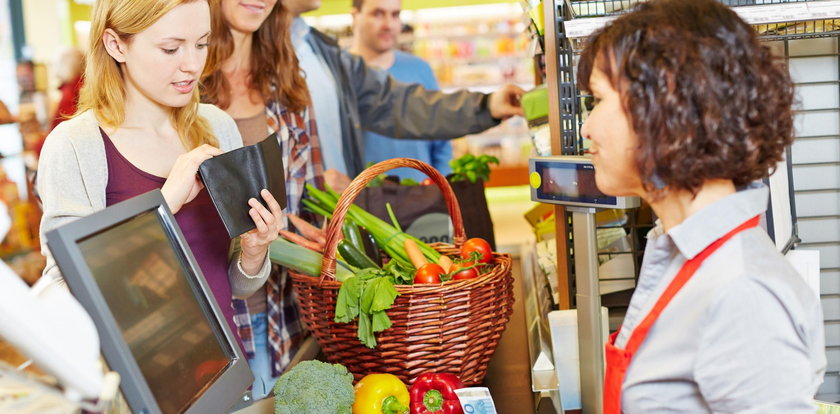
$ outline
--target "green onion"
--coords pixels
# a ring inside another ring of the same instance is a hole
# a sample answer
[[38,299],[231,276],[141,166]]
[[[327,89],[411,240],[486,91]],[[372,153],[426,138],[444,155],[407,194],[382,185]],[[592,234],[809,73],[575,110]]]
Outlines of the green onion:
[[[270,244],[269,251],[269,256],[271,261],[298,272],[304,274],[315,277],[320,277],[323,259],[323,255],[288,241],[282,238],[278,238]],[[341,282],[349,278],[355,276],[353,272],[345,267],[337,263],[336,270],[336,279]]]
[[[416,242],[426,258],[434,263],[438,262],[440,255],[437,251],[415,237],[400,231],[393,226],[355,205],[351,205],[346,216],[360,226],[366,228],[376,241],[392,258],[400,260],[400,263],[411,263],[403,247],[405,238],[410,238]],[[307,194],[323,209],[334,211],[340,195],[332,190],[322,191],[307,183]]]

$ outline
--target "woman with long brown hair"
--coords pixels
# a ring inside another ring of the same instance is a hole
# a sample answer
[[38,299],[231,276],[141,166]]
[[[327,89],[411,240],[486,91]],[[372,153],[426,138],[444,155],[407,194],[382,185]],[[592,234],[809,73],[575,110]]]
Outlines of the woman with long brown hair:
[[[287,212],[298,214],[305,183],[323,186],[323,167],[314,119],[309,108],[310,98],[289,36],[290,16],[281,3],[274,0],[222,0],[220,9],[213,17],[214,42],[210,47],[209,62],[203,78],[204,90],[203,99],[220,107],[233,117],[246,145],[255,144],[275,132],[282,151],[287,183]],[[274,269],[264,289],[250,296],[234,300],[237,315],[236,320],[255,379],[252,391],[255,398],[265,397],[271,390],[277,376],[285,370],[303,342],[304,334],[295,306],[291,282],[285,269]]]

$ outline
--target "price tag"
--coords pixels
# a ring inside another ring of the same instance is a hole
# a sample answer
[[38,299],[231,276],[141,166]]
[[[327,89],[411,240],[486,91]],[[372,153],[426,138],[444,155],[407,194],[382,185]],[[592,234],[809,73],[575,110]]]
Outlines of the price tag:
[[581,38],[589,36],[590,34],[604,26],[609,22],[616,18],[616,16],[603,16],[605,17],[585,18],[574,19],[564,22],[564,26],[566,31],[566,37],[571,38]]
[[[802,21],[840,18],[840,0],[825,0],[823,1],[804,2],[735,7],[732,8],[743,20],[752,25]],[[574,19],[564,22],[567,38],[584,38],[613,20],[617,16],[603,16],[605,17],[584,18]]]
[[824,1],[806,3],[810,15],[812,19],[828,19],[840,17],[840,1],[836,0]]
[[787,4],[777,4],[757,6],[741,7],[733,7],[732,9],[745,21],[750,24],[761,24],[808,20],[809,18],[808,8],[806,3],[789,3]]

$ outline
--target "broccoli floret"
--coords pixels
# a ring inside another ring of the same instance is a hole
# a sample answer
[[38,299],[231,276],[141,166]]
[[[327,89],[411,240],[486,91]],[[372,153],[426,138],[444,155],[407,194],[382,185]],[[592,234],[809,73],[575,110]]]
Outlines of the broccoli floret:
[[275,414],[351,414],[351,408],[355,400],[353,382],[353,377],[343,365],[326,363],[319,361],[313,360],[301,362],[280,377],[274,386],[275,402]]

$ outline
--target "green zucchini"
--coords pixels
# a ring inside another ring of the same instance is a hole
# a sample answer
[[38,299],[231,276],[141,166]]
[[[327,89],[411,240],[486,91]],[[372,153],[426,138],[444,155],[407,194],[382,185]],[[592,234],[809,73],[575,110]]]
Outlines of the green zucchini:
[[338,251],[343,258],[347,261],[349,265],[362,269],[369,268],[374,268],[378,269],[380,268],[375,262],[346,240],[340,240],[337,247]]
[[344,223],[342,225],[342,232],[344,236],[344,240],[346,240],[355,247],[358,251],[363,251],[364,247],[361,236],[360,231],[357,225],[350,220],[345,219]]

